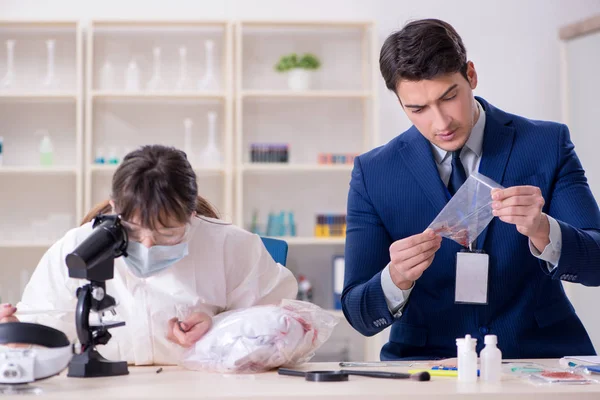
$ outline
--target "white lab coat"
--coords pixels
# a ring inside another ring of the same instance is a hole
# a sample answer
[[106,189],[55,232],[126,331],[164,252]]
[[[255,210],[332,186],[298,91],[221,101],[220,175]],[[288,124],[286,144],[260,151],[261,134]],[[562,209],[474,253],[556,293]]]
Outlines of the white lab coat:
[[[111,329],[112,338],[108,344],[98,346],[99,352],[110,360],[121,360],[136,365],[159,364],[177,364],[185,349],[167,340],[168,321],[175,317],[182,319],[192,312],[200,311],[215,315],[225,311],[266,304],[278,304],[283,298],[295,298],[297,291],[297,282],[289,270],[273,261],[259,237],[232,225],[206,218],[193,218],[189,242],[189,253],[187,257],[160,273],[145,279],[137,277],[130,272],[122,257],[115,260],[114,279],[106,281],[107,293],[117,300],[117,319],[126,321],[126,326]],[[64,258],[91,233],[93,226],[89,223],[69,232],[49,249],[41,260],[25,289],[22,300],[17,306],[19,311],[36,310],[75,310],[76,301],[75,290],[88,281],[69,278]],[[73,341],[76,337],[74,313],[21,317],[20,321],[41,323],[62,330]]]

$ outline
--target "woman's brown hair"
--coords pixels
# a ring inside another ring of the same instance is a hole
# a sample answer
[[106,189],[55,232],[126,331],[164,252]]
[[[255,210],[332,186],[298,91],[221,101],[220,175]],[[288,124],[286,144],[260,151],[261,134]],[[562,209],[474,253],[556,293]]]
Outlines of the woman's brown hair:
[[[187,223],[191,214],[195,211],[197,215],[212,218],[218,218],[217,213],[210,203],[198,194],[196,175],[184,152],[174,148],[160,145],[147,145],[127,154],[113,176],[111,198],[115,205],[115,209],[126,221],[130,221],[134,216],[138,217],[141,225],[150,229],[155,229],[157,222],[166,227],[168,219],[174,219],[181,223]],[[113,211],[108,199],[93,207],[83,219],[82,224],[89,222],[99,214],[107,214]]]

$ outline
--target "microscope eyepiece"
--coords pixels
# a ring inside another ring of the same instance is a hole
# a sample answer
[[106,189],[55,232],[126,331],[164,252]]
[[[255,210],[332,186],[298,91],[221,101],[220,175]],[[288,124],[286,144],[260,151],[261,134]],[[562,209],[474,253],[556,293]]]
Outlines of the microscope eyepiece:
[[69,276],[72,278],[92,280],[102,282],[113,278],[114,274],[114,266],[113,259],[125,255],[128,242],[127,234],[123,226],[119,215],[98,215],[94,220],[92,233],[80,244],[71,253],[66,256],[66,263],[69,270]]

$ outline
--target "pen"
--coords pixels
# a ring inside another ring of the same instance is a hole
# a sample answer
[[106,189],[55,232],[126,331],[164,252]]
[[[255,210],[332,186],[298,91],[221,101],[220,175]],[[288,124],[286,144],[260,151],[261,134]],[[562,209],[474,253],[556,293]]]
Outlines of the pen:
[[[412,374],[421,372],[425,371],[429,372],[431,376],[437,376],[454,377],[458,377],[458,370],[456,369],[431,369],[427,370],[419,369],[413,369],[408,371],[409,374]],[[477,370],[477,376],[480,376],[480,372],[481,371]]]

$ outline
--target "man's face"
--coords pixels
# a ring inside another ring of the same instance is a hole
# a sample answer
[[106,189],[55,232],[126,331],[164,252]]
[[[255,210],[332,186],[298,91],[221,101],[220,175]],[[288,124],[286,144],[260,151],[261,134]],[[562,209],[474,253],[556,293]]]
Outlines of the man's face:
[[430,142],[447,151],[454,151],[460,149],[467,141],[476,120],[477,109],[473,95],[473,90],[477,85],[477,76],[472,62],[468,62],[467,74],[469,81],[459,72],[438,77],[431,80],[413,81],[401,80],[397,87],[397,95],[405,112],[412,123]]

